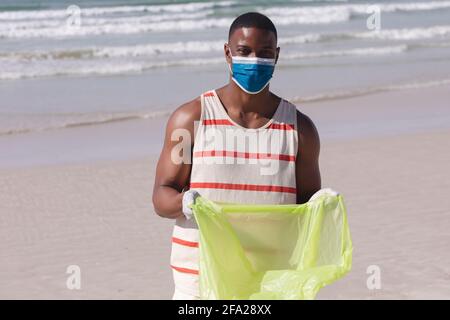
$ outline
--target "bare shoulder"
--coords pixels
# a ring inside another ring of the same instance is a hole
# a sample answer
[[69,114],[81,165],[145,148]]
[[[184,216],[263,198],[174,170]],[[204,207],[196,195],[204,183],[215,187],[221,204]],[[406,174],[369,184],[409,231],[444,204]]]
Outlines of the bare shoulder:
[[317,128],[312,119],[301,111],[297,110],[297,126],[298,130],[299,144],[304,148],[308,149],[312,151],[317,151],[320,147],[320,140]]
[[168,128],[172,128],[174,129],[179,128],[183,128],[193,130],[195,121],[199,121],[201,114],[201,103],[200,96],[196,98],[183,104],[174,110],[170,116],[167,125]]

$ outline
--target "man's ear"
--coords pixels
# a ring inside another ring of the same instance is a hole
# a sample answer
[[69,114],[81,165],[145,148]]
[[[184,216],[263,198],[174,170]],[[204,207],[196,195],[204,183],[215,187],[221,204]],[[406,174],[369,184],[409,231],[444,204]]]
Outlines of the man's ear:
[[277,47],[276,52],[276,54],[275,65],[278,61],[280,49],[280,47]]
[[230,64],[232,63],[231,54],[231,49],[228,43],[225,43],[224,46],[224,52],[227,63]]

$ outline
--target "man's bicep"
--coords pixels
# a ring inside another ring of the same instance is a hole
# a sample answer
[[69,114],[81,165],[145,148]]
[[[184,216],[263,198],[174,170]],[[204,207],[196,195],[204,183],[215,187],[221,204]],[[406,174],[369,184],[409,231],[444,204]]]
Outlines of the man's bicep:
[[320,139],[317,129],[311,119],[305,115],[298,112],[298,126],[299,130],[298,149],[296,165],[297,203],[306,203],[314,193],[321,189],[321,179],[319,163],[320,145]]
[[321,177],[320,172],[319,165],[317,161],[305,161],[299,160],[297,166],[297,171],[296,175],[297,183],[297,203],[304,203],[308,201],[314,193],[321,189]]
[[167,124],[163,147],[156,170],[155,185],[164,185],[171,186],[181,192],[184,187],[188,184],[190,175],[193,140],[194,121],[181,110],[177,110],[170,117]]
[[[155,184],[161,186],[161,185],[170,186],[181,192],[183,188],[187,185],[189,179],[191,164],[181,161],[179,154],[177,156],[177,150],[178,146],[176,141],[171,141],[173,142],[165,144],[161,153],[157,166],[155,180]],[[186,153],[186,150],[182,151]]]

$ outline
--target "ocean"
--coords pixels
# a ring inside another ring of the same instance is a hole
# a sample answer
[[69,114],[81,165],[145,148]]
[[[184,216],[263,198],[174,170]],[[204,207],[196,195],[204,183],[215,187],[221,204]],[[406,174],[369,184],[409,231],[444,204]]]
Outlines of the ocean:
[[406,0],[369,2],[363,1],[286,0],[202,1],[85,0],[79,1],[55,0],[1,0],[0,5],[0,136],[12,135],[121,121],[165,117],[182,103],[194,98],[204,91],[222,86],[228,81],[228,70],[224,59],[223,46],[227,39],[229,25],[237,15],[249,11],[259,11],[269,16],[276,25],[279,35],[280,56],[270,90],[299,105],[327,99],[338,99],[386,91],[445,85],[450,84],[450,1],[418,1]]

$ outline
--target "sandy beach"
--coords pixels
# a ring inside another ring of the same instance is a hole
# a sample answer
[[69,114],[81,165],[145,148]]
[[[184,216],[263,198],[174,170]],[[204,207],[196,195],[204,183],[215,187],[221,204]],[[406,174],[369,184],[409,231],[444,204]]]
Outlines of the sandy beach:
[[[0,299],[170,299],[173,287],[169,262],[172,221],[158,217],[153,210],[151,198],[156,160],[165,119],[158,119],[158,125],[151,125],[153,120],[129,121],[121,124],[121,136],[143,144],[146,137],[150,137],[151,153],[144,155],[136,153],[118,160],[103,160],[95,156],[71,163],[64,162],[64,151],[73,150],[74,140],[64,149],[64,138],[77,136],[80,141],[89,137],[96,137],[87,143],[91,148],[108,145],[107,138],[117,131],[117,123],[52,131],[0,139],[0,147],[7,152],[10,144],[13,155],[22,157],[23,161],[4,160],[0,168]],[[297,105],[316,122],[322,141],[320,161],[323,187],[330,187],[342,193],[346,202],[354,247],[353,269],[345,278],[319,292],[318,299],[450,299],[450,199],[448,195],[450,191],[450,87],[441,87],[381,93],[355,98]],[[70,290],[66,287],[67,269],[71,264],[81,267],[81,290]],[[381,272],[381,290],[369,290],[366,285],[367,267],[377,265]],[[33,149],[28,146],[59,142],[55,148]],[[58,140],[49,140],[54,133],[58,133]],[[37,160],[33,163],[33,152]],[[38,150],[45,150],[45,156]]]

